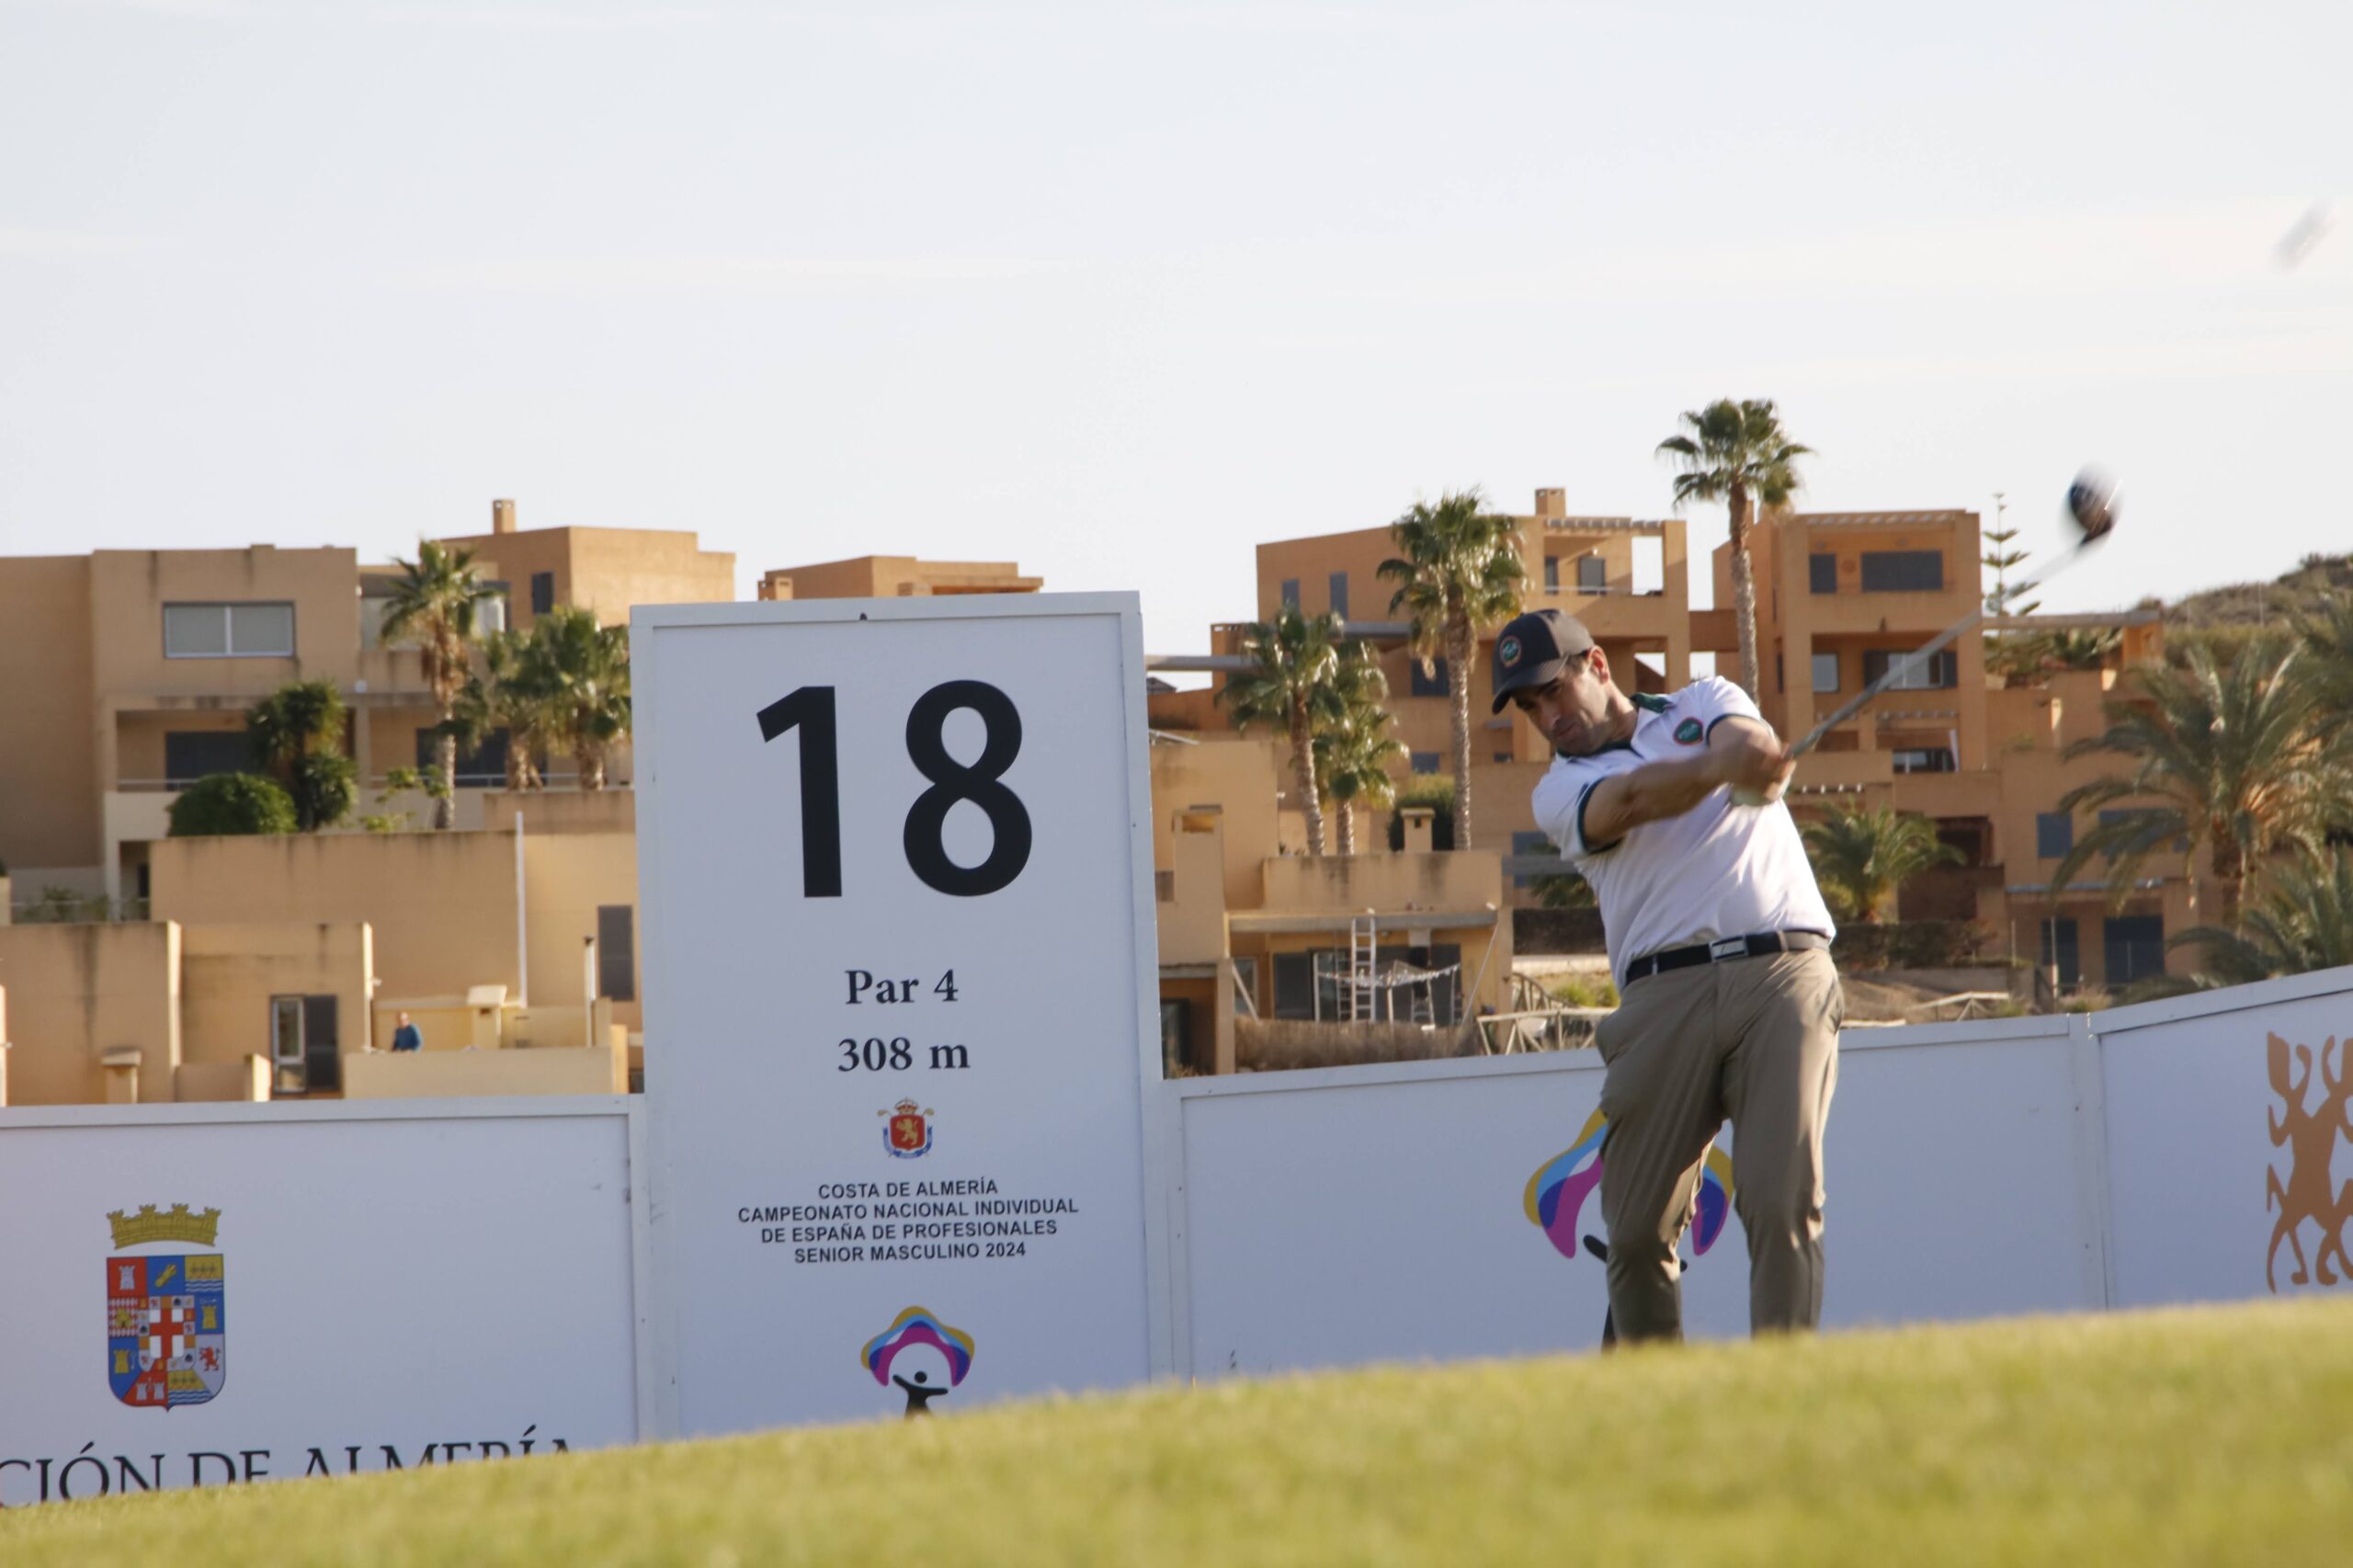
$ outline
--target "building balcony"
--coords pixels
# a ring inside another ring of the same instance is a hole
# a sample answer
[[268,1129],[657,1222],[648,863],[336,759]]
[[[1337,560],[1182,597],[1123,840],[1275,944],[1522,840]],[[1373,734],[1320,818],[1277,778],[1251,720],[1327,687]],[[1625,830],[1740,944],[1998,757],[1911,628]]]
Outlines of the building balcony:
[[1823,803],[1824,798],[1872,794],[1875,802],[1883,801],[1893,780],[1893,757],[1890,753],[1856,751],[1826,752],[1816,750],[1800,758],[1788,792],[1792,804]]
[[1353,917],[1371,913],[1391,926],[1481,926],[1493,925],[1503,898],[1502,857],[1493,852],[1472,850],[1455,852],[1364,854],[1348,857],[1274,857],[1262,862],[1263,907],[1231,916],[1235,930],[1273,931],[1347,930]]
[[1557,609],[1576,617],[1597,639],[1649,638],[1664,640],[1688,627],[1688,616],[1677,613],[1664,589],[1637,592],[1620,584],[1599,589],[1581,589],[1565,583],[1557,589],[1529,589],[1522,593],[1525,609]]
[[[1915,632],[1924,642],[1978,606],[1978,598],[1972,589],[1957,586],[1932,592],[1783,593],[1780,597],[1780,618],[1786,631],[1812,635],[1903,635]],[[1767,597],[1760,585],[1759,599]]]

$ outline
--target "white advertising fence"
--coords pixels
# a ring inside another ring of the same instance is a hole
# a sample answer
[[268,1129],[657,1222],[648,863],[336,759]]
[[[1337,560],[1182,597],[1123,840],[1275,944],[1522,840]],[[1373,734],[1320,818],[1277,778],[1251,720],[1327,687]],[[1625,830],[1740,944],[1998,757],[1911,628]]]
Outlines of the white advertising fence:
[[[671,1434],[679,1421],[662,1407],[684,1356],[655,1330],[695,1278],[661,1278],[650,1241],[668,1192],[649,1192],[641,1110],[623,1096],[565,1099],[0,1109],[0,1506],[558,1451]],[[2353,970],[2088,1016],[1848,1032],[1829,1135],[1828,1326],[2353,1291]],[[1165,1249],[1142,1267],[1114,1248],[1104,1290],[1114,1300],[1150,1278],[1180,1376],[1586,1348],[1597,1343],[1605,1304],[1597,1193],[1598,1059],[1573,1052],[1188,1080],[1154,1086],[1141,1158],[1159,1151]],[[1686,1322],[1695,1335],[1736,1336],[1746,1325],[1745,1252],[1726,1159],[1712,1160],[1687,1253]],[[751,1290],[778,1335],[797,1334],[813,1296],[790,1275]],[[954,1389],[953,1335],[907,1339]],[[1131,1192],[1121,1172],[1078,1193],[1080,1210]],[[1146,1377],[1140,1351],[1129,1373],[1087,1367],[1072,1388]],[[1021,1309],[1020,1270],[1006,1271],[1001,1311]]]
[[0,1506],[231,1482],[400,1469],[627,1442],[638,1436],[637,1258],[630,1142],[636,1119],[623,1096],[533,1101],[97,1107],[0,1111]]
[[[2338,971],[2101,1014],[1847,1032],[1828,1134],[1826,1326],[2239,1299],[2338,1287],[2353,1301],[2353,971]],[[1596,1191],[1601,1062],[1589,1052],[1179,1081],[1162,1088],[1183,1161],[1172,1282],[1180,1371],[1202,1376],[1401,1359],[1515,1354],[1597,1345],[1605,1307],[1603,1266],[1584,1243],[1602,1233]],[[1737,1214],[1725,1214],[1730,1161],[1712,1162],[1699,1223],[1684,1248],[1686,1327],[1697,1336],[1746,1332],[1746,1259]]]

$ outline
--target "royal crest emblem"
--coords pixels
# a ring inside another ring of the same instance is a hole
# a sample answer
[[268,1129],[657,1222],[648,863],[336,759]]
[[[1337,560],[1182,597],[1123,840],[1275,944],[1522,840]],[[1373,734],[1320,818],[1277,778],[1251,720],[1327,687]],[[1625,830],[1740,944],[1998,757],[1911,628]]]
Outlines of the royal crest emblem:
[[225,1260],[219,1252],[126,1252],[121,1249],[168,1243],[213,1246],[221,1211],[215,1208],[194,1212],[182,1203],[165,1212],[149,1204],[130,1216],[119,1210],[108,1213],[117,1254],[106,1259],[108,1381],[118,1400],[134,1407],[163,1409],[206,1403],[218,1395],[225,1380]]
[[933,1140],[930,1119],[937,1113],[929,1108],[920,1108],[914,1099],[902,1099],[893,1109],[877,1113],[886,1119],[885,1147],[892,1156],[902,1158],[920,1157],[930,1151]]

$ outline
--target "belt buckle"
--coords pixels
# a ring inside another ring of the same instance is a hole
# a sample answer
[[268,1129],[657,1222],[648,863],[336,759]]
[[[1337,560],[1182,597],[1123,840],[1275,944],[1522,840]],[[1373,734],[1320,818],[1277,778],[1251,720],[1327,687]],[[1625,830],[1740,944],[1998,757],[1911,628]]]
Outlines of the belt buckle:
[[1748,955],[1748,939],[1745,936],[1718,939],[1708,944],[1708,952],[1711,962],[1732,958],[1745,957]]

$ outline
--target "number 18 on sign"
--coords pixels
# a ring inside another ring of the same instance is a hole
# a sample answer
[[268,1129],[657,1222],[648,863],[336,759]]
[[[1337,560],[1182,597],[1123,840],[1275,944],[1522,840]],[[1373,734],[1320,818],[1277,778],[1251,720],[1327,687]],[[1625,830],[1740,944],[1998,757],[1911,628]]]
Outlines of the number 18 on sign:
[[1141,641],[1132,595],[788,603],[640,608],[633,619],[641,908],[643,926],[657,1428],[688,1435],[893,1413],[938,1414],[1010,1395],[1133,1383],[1168,1363],[1142,1086],[1156,1072],[1156,994]]

